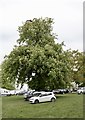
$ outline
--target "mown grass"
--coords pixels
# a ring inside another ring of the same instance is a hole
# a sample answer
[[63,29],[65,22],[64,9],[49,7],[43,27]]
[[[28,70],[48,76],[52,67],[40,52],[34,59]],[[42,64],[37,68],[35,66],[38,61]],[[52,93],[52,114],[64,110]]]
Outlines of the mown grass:
[[57,97],[56,102],[50,102],[35,104],[31,104],[27,101],[24,101],[23,96],[17,96],[3,97],[3,99],[2,114],[3,118],[83,118],[83,95],[71,94],[66,94],[62,95],[57,95]]
[[0,97],[0,120],[1,120],[2,116],[2,97]]

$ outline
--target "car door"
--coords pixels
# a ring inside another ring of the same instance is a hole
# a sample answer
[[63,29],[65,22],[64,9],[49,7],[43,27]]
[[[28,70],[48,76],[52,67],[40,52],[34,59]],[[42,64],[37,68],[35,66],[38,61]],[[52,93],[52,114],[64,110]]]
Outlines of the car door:
[[48,101],[48,97],[47,94],[43,94],[39,96],[39,101],[42,102]]

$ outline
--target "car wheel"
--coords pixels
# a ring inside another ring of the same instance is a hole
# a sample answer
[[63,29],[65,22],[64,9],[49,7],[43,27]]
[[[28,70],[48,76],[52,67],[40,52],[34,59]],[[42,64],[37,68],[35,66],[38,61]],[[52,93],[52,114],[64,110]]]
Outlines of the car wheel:
[[35,102],[35,104],[39,103],[39,100],[35,100],[34,104]]
[[55,98],[51,98],[51,102],[55,102]]
[[29,98],[27,98],[27,101],[29,101]]
[[79,95],[83,93],[81,92],[77,94],[79,94]]

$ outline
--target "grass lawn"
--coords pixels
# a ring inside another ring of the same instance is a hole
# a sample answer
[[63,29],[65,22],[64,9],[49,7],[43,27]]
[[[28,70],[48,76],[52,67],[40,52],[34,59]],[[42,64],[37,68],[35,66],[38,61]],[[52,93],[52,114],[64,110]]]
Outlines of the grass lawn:
[[73,94],[65,94],[63,95],[57,95],[57,97],[56,102],[50,102],[35,104],[31,104],[27,101],[24,101],[24,100],[23,96],[16,96],[4,97],[2,98],[3,103],[2,108],[2,114],[3,118],[83,118],[83,95]]
[[0,120],[1,120],[2,116],[2,98],[0,96]]

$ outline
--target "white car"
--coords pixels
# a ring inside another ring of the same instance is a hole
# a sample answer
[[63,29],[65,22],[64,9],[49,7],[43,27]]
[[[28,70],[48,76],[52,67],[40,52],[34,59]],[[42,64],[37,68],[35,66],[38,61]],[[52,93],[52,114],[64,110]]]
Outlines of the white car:
[[12,95],[16,95],[16,90],[10,90],[10,94]]
[[38,94],[34,94],[36,95],[34,96],[29,99],[30,103],[34,103],[45,102],[50,101],[54,102],[56,99],[56,98],[53,92],[39,92]]
[[85,87],[82,87],[78,89],[77,92],[79,94],[85,94]]
[[10,91],[5,91],[0,93],[2,97],[3,96],[11,96],[11,95]]
[[0,96],[10,96],[11,95],[10,90],[4,89],[5,88],[0,88]]

